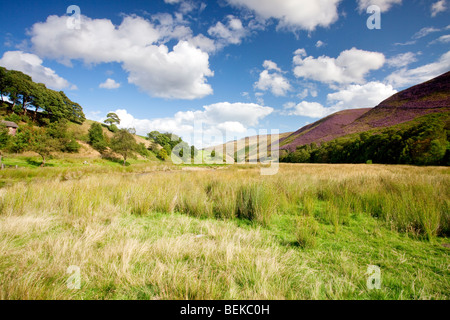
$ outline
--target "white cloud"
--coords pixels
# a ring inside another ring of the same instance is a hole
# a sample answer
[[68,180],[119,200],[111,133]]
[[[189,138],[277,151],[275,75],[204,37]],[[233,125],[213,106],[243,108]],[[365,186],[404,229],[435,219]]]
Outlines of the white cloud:
[[216,52],[219,48],[214,40],[211,39],[207,37],[202,34],[197,35],[197,36],[189,38],[187,41],[195,47],[198,48],[204,52],[211,53]]
[[116,81],[110,78],[108,78],[105,82],[100,84],[99,87],[99,88],[108,89],[115,89],[120,88],[121,84],[116,82]]
[[303,116],[307,117],[316,118],[320,118],[324,117],[328,114],[329,110],[319,103],[303,101],[297,104],[293,103],[288,103],[284,105],[285,110],[287,115]]
[[327,99],[328,103],[335,103],[332,108],[333,108],[334,112],[346,109],[371,108],[376,107],[381,102],[398,92],[391,85],[387,85],[379,82],[370,82],[364,85],[351,85],[340,91],[328,94]]
[[31,38],[35,51],[41,56],[58,60],[70,66],[72,60],[81,60],[88,64],[107,63],[114,62],[121,63],[124,70],[129,73],[128,82],[136,85],[142,90],[153,96],[166,98],[189,99],[201,98],[213,93],[212,88],[207,82],[207,77],[213,76],[213,72],[209,68],[209,55],[187,41],[181,40],[171,50],[161,42],[165,42],[171,39],[185,38],[189,40],[191,30],[183,25],[177,25],[180,21],[172,20],[166,15],[160,15],[156,18],[160,25],[155,25],[140,17],[134,16],[126,16],[120,25],[116,27],[109,19],[91,19],[82,15],[81,30],[71,30],[66,27],[67,17],[49,16],[46,22],[34,24],[30,32]]
[[[183,137],[183,140],[194,144],[200,148],[211,143],[215,134],[222,134],[225,130],[227,134],[236,135],[243,137],[249,128],[257,126],[261,120],[273,112],[273,108],[261,106],[256,104],[248,103],[235,103],[223,102],[205,106],[202,110],[181,112],[177,112],[173,117],[153,119],[138,119],[123,109],[113,111],[118,115],[121,120],[120,127],[127,128],[135,128],[138,134],[145,135],[154,130],[162,132],[171,132]],[[204,134],[198,139],[194,136],[199,134]]]
[[354,48],[344,51],[336,58],[332,58],[327,56],[323,56],[316,58],[311,56],[307,57],[304,49],[297,50],[293,60],[295,65],[294,72],[296,77],[314,80],[329,84],[336,83],[340,84],[361,83],[365,83],[365,77],[369,71],[381,68],[384,64],[385,58],[382,53],[365,51]]
[[263,67],[267,70],[274,70],[278,72],[282,72],[280,68],[279,68],[275,62],[269,60],[265,60],[263,64]]
[[[262,66],[266,69],[260,73],[259,80],[253,85],[258,89],[264,91],[270,90],[275,96],[285,96],[287,92],[291,90],[291,86],[288,80],[281,74],[282,70],[278,68],[277,64],[267,59]],[[273,71],[275,72],[268,72]]]
[[434,17],[439,13],[441,12],[445,12],[447,10],[446,1],[447,0],[439,0],[432,5],[431,10],[431,16]]
[[414,34],[412,38],[415,39],[419,39],[424,37],[430,34],[435,32],[439,32],[441,30],[433,27],[424,27],[415,34]]
[[409,69],[405,68],[398,70],[394,72],[386,78],[387,82],[395,87],[404,87],[419,84],[423,82],[427,81],[444,73],[450,70],[450,50],[444,54],[435,62],[413,69]]
[[350,85],[340,91],[328,94],[327,99],[327,103],[331,107],[326,107],[319,103],[303,101],[297,104],[291,102],[284,105],[284,114],[290,115],[303,116],[313,118],[322,118],[334,113],[344,110],[350,109],[369,108],[376,107],[379,103],[398,92],[390,85],[386,85],[379,82],[370,82],[364,85]]
[[399,6],[402,2],[402,0],[358,0],[358,8],[360,12],[365,12],[369,6],[373,5],[377,5],[381,10],[383,12],[389,11],[392,6],[398,4]]
[[240,44],[243,38],[248,35],[248,31],[244,27],[240,19],[236,18],[230,14],[227,18],[227,22],[225,25],[221,22],[217,22],[215,26],[210,27],[208,30],[209,35],[219,39],[219,43],[223,46],[229,44]]
[[411,52],[406,52],[408,53],[399,54],[391,58],[386,61],[387,63],[390,67],[404,67],[408,65],[417,61],[416,56],[416,54]]
[[413,45],[417,42],[415,41],[408,41],[404,43],[394,43],[394,46],[404,46]]
[[318,1],[304,0],[285,0],[281,1],[277,0],[226,0],[232,5],[249,9],[253,11],[263,18],[266,19],[274,18],[279,20],[278,27],[292,29],[314,30],[318,27],[327,27],[338,20],[338,5],[341,0],[322,0]]
[[67,80],[57,75],[55,71],[42,65],[43,60],[36,55],[35,54],[25,53],[21,51],[9,51],[4,53],[2,58],[0,60],[0,65],[8,69],[20,71],[31,76],[34,82],[43,83],[49,88],[56,90],[62,90],[68,88],[75,89],[76,87],[71,85]]
[[443,43],[450,43],[450,35],[444,35],[440,37],[439,38],[434,40],[435,41],[430,42],[430,44]]
[[319,40],[317,41],[315,46],[317,47],[315,48],[320,48],[326,45],[323,41]]

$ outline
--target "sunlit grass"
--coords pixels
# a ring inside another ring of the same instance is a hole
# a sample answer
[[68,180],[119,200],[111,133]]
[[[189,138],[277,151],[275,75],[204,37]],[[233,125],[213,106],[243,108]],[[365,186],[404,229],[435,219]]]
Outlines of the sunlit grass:
[[[2,171],[0,177],[11,179],[0,191],[0,299],[339,299],[448,299],[450,295],[449,249],[441,245],[449,242],[449,169],[400,166],[332,165],[282,165],[278,174],[273,176],[261,176],[258,166],[207,167],[203,170],[191,170],[157,164],[153,166],[62,168],[31,169]],[[368,264],[381,266],[383,280],[383,289],[372,291],[366,288],[366,272]],[[82,289],[72,291],[66,287],[67,269],[70,265],[80,266],[82,275]]]

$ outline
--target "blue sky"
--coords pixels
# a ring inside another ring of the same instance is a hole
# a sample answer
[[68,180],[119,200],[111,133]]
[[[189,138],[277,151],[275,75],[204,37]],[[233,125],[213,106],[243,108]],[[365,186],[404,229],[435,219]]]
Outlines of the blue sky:
[[[449,0],[283,0],[217,0],[65,1],[17,1],[10,5],[0,21],[0,66],[25,72],[51,89],[64,90],[70,98],[82,105],[87,118],[101,121],[109,111],[115,111],[122,120],[122,127],[136,127],[138,133],[143,135],[154,130],[178,133],[187,141],[201,147],[201,141],[192,134],[197,130],[194,122],[202,122],[205,136],[216,136],[226,131],[228,136],[223,139],[239,138],[261,129],[290,132],[329,114],[345,109],[372,107],[396,92],[450,70],[450,37]],[[366,12],[369,5],[376,5],[380,11],[381,29],[369,29],[366,22],[373,14]],[[69,5],[77,5],[81,12],[79,20],[66,12]]]

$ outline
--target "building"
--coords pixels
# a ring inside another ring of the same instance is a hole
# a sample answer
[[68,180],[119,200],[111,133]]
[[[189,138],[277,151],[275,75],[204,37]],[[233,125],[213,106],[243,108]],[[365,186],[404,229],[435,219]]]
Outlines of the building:
[[4,125],[8,128],[9,132],[9,134],[15,136],[17,131],[18,125],[16,123],[9,121],[5,121],[1,120],[0,123]]

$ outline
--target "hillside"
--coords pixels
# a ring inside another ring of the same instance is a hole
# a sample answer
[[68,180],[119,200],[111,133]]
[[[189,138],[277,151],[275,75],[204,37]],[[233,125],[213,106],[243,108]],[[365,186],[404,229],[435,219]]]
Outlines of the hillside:
[[[211,153],[214,149],[218,154],[226,154],[226,160],[233,162],[237,153],[241,153],[245,154],[246,161],[251,160],[256,160],[258,155],[258,147],[261,145],[266,145],[270,146],[271,142],[271,135],[260,135],[258,136],[247,137],[239,140],[230,141],[224,144],[219,145],[210,147],[204,149],[207,153]],[[280,139],[283,139],[293,134],[289,132],[280,134]]]
[[297,147],[313,143],[320,145],[321,143],[331,141],[337,138],[352,134],[364,132],[379,128],[380,129],[389,127],[408,122],[431,113],[448,113],[450,110],[450,71],[444,74],[424,83],[412,87],[402,91],[385,100],[373,109],[361,109],[345,110],[331,115],[314,123],[300,129],[291,135],[280,141],[281,148],[293,152]]
[[296,150],[296,147],[308,144],[315,143],[319,144],[323,142],[326,142],[347,134],[346,127],[360,117],[372,109],[355,109],[353,110],[344,110],[331,115],[316,122],[303,127],[297,131],[283,139],[280,140],[280,144],[281,148],[292,152]]

